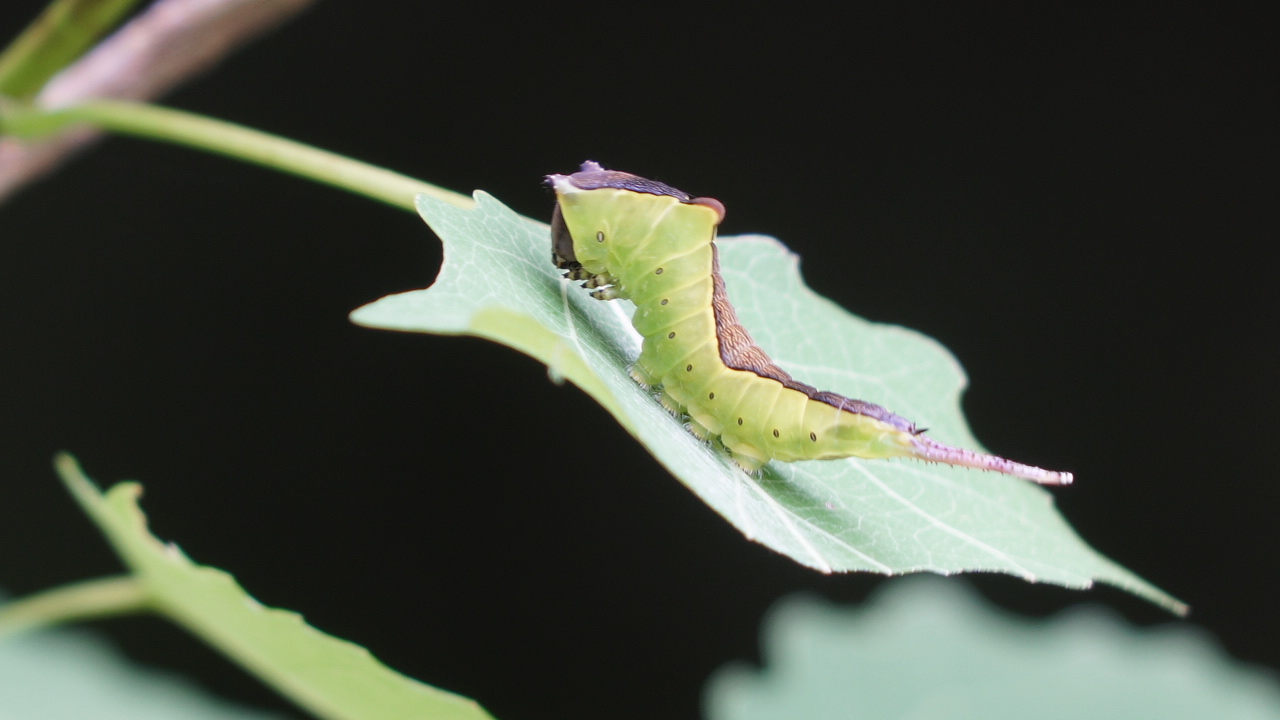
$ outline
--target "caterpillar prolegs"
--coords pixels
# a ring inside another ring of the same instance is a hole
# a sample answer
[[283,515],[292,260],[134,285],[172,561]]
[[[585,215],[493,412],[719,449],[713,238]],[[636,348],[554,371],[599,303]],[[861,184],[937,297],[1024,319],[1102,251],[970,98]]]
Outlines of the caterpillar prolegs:
[[1073,475],[1021,464],[996,456],[944,445],[924,435],[912,422],[880,406],[817,389],[794,379],[756,346],[728,301],[714,241],[725,211],[719,200],[695,197],[664,184],[622,172],[606,170],[590,160],[576,174],[547,176],[558,197],[552,221],[552,258],[571,280],[582,280],[596,299],[629,298],[637,306],[632,322],[644,341],[631,375],[643,386],[660,390],[663,406],[688,418],[690,429],[701,438],[718,440],[741,468],[753,473],[769,461],[903,457],[1001,472],[1043,484],[1070,484]]

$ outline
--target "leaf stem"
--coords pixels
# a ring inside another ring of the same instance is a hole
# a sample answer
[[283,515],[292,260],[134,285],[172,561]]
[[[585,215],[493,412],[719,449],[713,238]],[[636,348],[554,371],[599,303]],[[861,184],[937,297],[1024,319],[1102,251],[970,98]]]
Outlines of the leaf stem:
[[38,593],[15,601],[0,604],[0,638],[7,636],[48,626],[76,621],[144,612],[152,609],[150,600],[141,583],[132,576],[118,576],[74,583]]
[[38,137],[78,123],[86,123],[116,133],[177,144],[220,154],[286,172],[362,195],[415,213],[414,198],[420,192],[459,207],[470,208],[475,204],[470,197],[401,174],[251,128],[195,114],[144,103],[109,100],[97,100],[59,110],[45,111],[32,108],[9,107],[1,125],[4,133],[29,138]]

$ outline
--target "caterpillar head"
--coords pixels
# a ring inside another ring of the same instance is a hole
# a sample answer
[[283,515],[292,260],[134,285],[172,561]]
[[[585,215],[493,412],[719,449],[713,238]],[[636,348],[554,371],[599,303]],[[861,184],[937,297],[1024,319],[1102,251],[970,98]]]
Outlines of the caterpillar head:
[[[569,175],[553,174],[546,176],[546,183],[554,189],[558,199],[566,195],[594,190],[607,189],[623,190],[643,194],[674,197],[684,204],[703,205],[714,210],[718,217],[717,226],[725,217],[725,206],[717,199],[696,197],[663,183],[624,172],[607,170],[596,162],[588,160],[581,165],[579,171]],[[573,245],[573,239],[563,219],[560,203],[556,204],[551,222],[552,230],[553,260],[558,268],[573,270],[578,264]]]

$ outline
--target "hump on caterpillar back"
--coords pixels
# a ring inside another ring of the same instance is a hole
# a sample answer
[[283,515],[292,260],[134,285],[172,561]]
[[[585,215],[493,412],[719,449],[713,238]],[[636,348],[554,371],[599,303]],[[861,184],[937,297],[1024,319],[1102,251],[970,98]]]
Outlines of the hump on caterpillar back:
[[624,172],[604,169],[599,163],[589,160],[582,163],[578,172],[568,175],[553,174],[546,176],[546,182],[560,194],[601,189],[624,190],[644,194],[674,197],[683,204],[702,205],[710,208],[716,212],[718,217],[717,225],[725,218],[725,209],[722,203],[713,198],[696,197],[664,183]]
[[[663,183],[620,171],[607,170],[594,161],[585,161],[577,172],[568,175],[554,174],[546,176],[546,183],[555,190],[557,198],[551,221],[552,259],[556,267],[567,271],[566,278],[587,280],[605,270],[592,250],[582,257],[578,256],[585,248],[574,243],[585,241],[584,237],[575,237],[571,227],[581,234],[593,234],[603,242],[603,236],[599,229],[584,228],[584,218],[592,218],[586,225],[596,225],[607,219],[615,228],[627,226],[637,218],[628,218],[628,213],[644,213],[653,209],[649,204],[627,202],[619,205],[607,200],[610,196],[629,195],[633,197],[672,198],[682,205],[705,207],[713,212],[710,234],[714,238],[715,228],[724,220],[724,205],[713,198],[699,198]],[[614,191],[600,194],[600,203],[593,202],[587,195],[595,191]],[[585,209],[595,205],[595,212]],[[584,265],[592,269],[583,270]]]

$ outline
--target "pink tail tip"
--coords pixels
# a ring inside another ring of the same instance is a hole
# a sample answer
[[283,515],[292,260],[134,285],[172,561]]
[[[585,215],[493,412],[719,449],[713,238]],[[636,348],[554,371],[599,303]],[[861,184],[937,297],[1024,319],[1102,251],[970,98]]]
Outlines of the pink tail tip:
[[1053,471],[1019,463],[997,456],[945,445],[925,436],[915,436],[913,444],[913,456],[922,460],[1003,473],[1044,485],[1070,485],[1074,478],[1072,473]]

